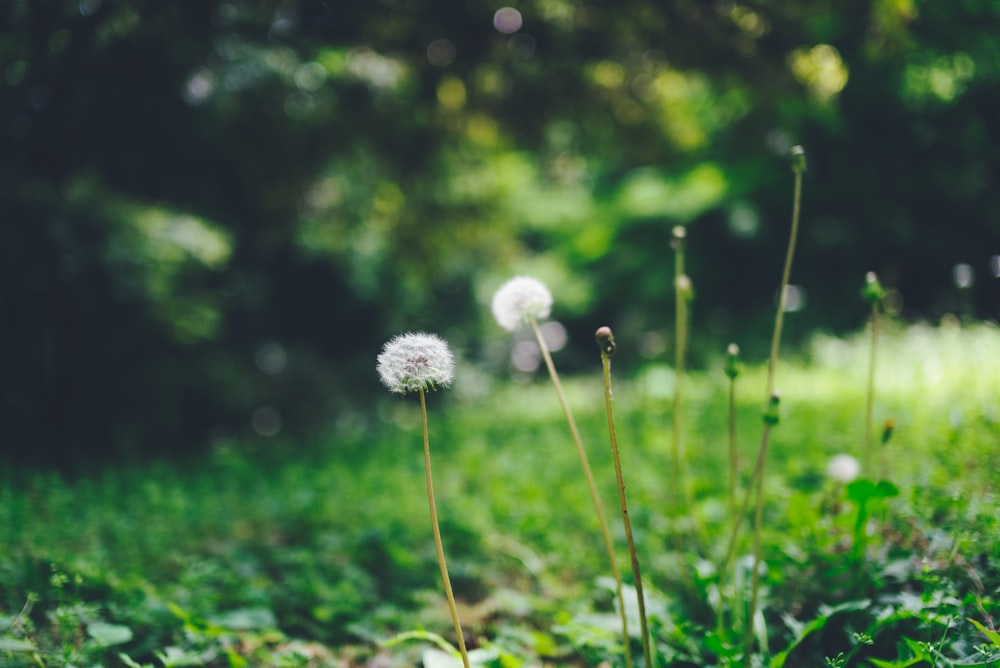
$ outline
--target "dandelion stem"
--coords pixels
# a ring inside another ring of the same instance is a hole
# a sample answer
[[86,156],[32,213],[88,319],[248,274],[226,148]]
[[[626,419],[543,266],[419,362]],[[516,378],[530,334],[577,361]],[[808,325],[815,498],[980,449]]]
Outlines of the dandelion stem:
[[679,500],[688,510],[693,507],[692,495],[688,476],[682,429],[683,390],[688,330],[688,303],[691,292],[690,280],[685,273],[684,242],[687,230],[682,226],[676,226],[673,230],[673,239],[672,244],[675,254],[675,380],[672,417],[673,449],[672,453],[674,469],[675,493],[681,495]]
[[793,206],[791,228],[781,283],[769,359],[765,404],[769,401],[774,389],[774,381],[783,324],[783,316],[786,304],[786,297],[797,239],[801,207],[802,178],[805,170],[804,154],[801,147],[797,146],[792,148],[793,156],[796,160],[793,166],[794,177]]
[[645,665],[650,668],[654,665],[652,661],[652,649],[648,626],[640,566],[629,514],[612,404],[610,357],[614,350],[613,336],[609,328],[603,327],[598,330],[598,341],[601,345],[602,334],[606,336],[607,343],[601,346],[605,401],[611,446],[615,468],[619,497],[624,529],[629,551],[637,597]]
[[468,654],[446,563],[437,514],[433,486],[429,441],[425,390],[420,387],[419,392],[421,408],[424,444],[424,460],[430,513],[437,556],[441,572],[444,587],[463,663],[465,668],[471,668]]
[[[879,332],[878,300],[872,302],[870,350],[868,376],[864,442],[865,446],[864,463],[865,475],[872,476],[873,420],[875,384],[876,354]],[[876,482],[881,472],[881,466],[879,472],[875,474]]]
[[573,439],[585,476],[600,525],[603,539],[616,585],[616,593],[618,598],[625,658],[627,668],[631,668],[632,663],[623,590],[622,579],[615,555],[614,548],[608,524],[589,463],[579,432],[565,396],[560,380],[546,343],[535,318],[530,316],[529,322],[544,360]]
[[871,332],[871,347],[868,354],[868,394],[865,401],[865,474],[874,477],[877,483],[882,473],[881,462],[877,472],[872,473],[872,448],[872,423],[874,419],[875,407],[875,356],[878,349],[879,320],[878,313],[879,303],[885,293],[874,272],[869,272],[865,279],[865,287],[861,294],[872,303]]
[[732,342],[727,348],[727,358],[725,368],[725,374],[729,380],[728,395],[728,444],[729,466],[729,504],[731,517],[735,518],[737,509],[737,480],[739,473],[737,439],[736,396],[736,380],[739,375],[739,346]]
[[757,487],[754,527],[754,554],[751,603],[747,620],[747,632],[745,640],[745,665],[750,667],[753,636],[752,632],[756,609],[759,584],[760,551],[759,547],[762,518],[763,496],[763,480],[765,468],[768,439],[770,431],[769,426],[777,422],[768,420],[772,406],[776,409],[774,382],[781,336],[788,287],[797,239],[801,208],[802,177],[806,167],[804,151],[801,146],[794,146],[791,150],[794,178],[793,205],[791,227],[783,272],[779,292],[774,329],[768,365],[767,386],[765,405],[765,429],[753,478],[750,482],[750,487]]

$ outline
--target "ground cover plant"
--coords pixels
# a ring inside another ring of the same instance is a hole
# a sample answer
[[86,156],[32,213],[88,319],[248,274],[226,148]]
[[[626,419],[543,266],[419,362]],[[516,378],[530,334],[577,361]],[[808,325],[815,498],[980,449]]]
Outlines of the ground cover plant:
[[[410,333],[392,338],[378,356],[376,370],[389,391],[420,397],[345,416],[322,442],[255,448],[221,440],[206,458],[105,468],[71,476],[6,468],[0,481],[0,658],[9,665],[240,666],[567,666],[871,666],[1000,666],[1000,636],[995,621],[1000,580],[996,458],[1000,449],[1000,330],[949,318],[938,327],[893,323],[879,308],[885,293],[874,273],[864,277],[859,304],[871,310],[867,330],[848,340],[816,334],[797,360],[778,356],[799,216],[803,155],[793,152],[796,181],[792,223],[768,360],[743,364],[733,343],[698,373],[685,372],[687,307],[693,280],[682,271],[685,232],[675,236],[677,323],[674,365],[652,364],[612,393],[610,356],[621,352],[609,327],[596,331],[595,373],[562,382],[538,321],[549,316],[554,297],[539,280],[517,276],[498,290],[491,309],[502,328],[530,327],[554,387],[493,378],[456,360],[446,342],[434,334]],[[437,401],[445,410],[429,416],[427,392],[454,384],[458,399]],[[601,499],[618,498],[622,521],[611,528]],[[429,434],[447,467],[432,481]],[[424,538],[427,517],[416,500],[427,495],[434,549]],[[423,458],[409,455],[418,425],[423,436]],[[604,431],[611,453],[583,442]],[[432,585],[436,566],[445,597]]]
[[[450,638],[448,609],[438,591],[434,550],[428,538],[422,461],[413,441],[421,420],[418,405],[401,399],[381,406],[377,415],[347,416],[334,437],[308,446],[287,443],[256,451],[221,442],[205,460],[129,466],[68,479],[53,473],[3,474],[0,490],[0,657],[5,665],[414,665],[444,665],[432,634]],[[764,499],[763,572],[758,632],[770,665],[997,665],[995,623],[1000,543],[996,510],[1000,377],[997,327],[948,322],[939,327],[883,325],[875,414],[895,417],[895,430],[881,452],[891,490],[870,482],[845,483],[825,473],[832,456],[862,454],[869,338],[816,337],[800,358],[782,363],[782,419],[775,431]],[[614,594],[590,501],[550,387],[488,381],[489,404],[462,388],[487,382],[458,372],[454,391],[433,396],[444,407],[430,415],[430,429],[442,462],[435,484],[442,506],[441,526],[462,619],[474,659],[493,665],[594,665],[621,660]],[[728,527],[728,380],[720,363],[689,377],[686,413],[693,492],[712,551],[677,547],[664,477],[669,456],[671,368],[658,365],[615,387],[616,422],[627,477],[631,517],[642,566],[658,665],[724,665],[738,661],[740,638],[731,636],[729,610],[720,626],[715,607],[749,586],[749,544],[742,538],[729,591],[717,591],[717,564]],[[591,434],[594,473],[604,499],[616,498],[613,464],[598,436],[607,434],[601,380],[598,374],[563,384],[583,434]],[[737,418],[742,480],[758,430],[766,367],[747,363],[739,376]],[[621,563],[629,562],[623,539],[615,535]]]

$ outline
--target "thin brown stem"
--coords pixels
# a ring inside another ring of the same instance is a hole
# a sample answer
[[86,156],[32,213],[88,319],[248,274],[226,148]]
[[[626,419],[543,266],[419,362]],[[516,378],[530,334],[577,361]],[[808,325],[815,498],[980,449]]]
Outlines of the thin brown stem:
[[737,478],[739,474],[738,465],[737,432],[736,409],[736,384],[735,379],[731,379],[729,384],[728,405],[728,419],[729,487],[729,504],[731,517],[736,517],[737,503]]
[[652,649],[647,619],[643,587],[640,566],[629,514],[613,412],[609,355],[602,349],[601,353],[604,379],[606,412],[607,416],[611,446],[615,467],[622,518],[630,556],[638,603],[645,666],[652,668]]
[[[798,146],[792,149],[794,181],[793,204],[791,227],[779,292],[779,296],[768,366],[765,416],[769,413],[776,398],[774,384],[788,287],[797,239],[801,209],[802,176],[805,170],[805,157],[802,148]],[[750,488],[757,487],[757,493],[754,527],[754,558],[752,575],[752,598],[747,620],[748,630],[746,639],[745,664],[750,667],[752,642],[752,629],[756,613],[757,595],[759,586],[760,554],[759,546],[762,518],[763,496],[763,484],[769,428],[772,423],[765,417],[765,432],[758,458],[759,463],[755,471],[755,478],[751,479]]]
[[765,404],[769,400],[774,390],[774,381],[783,324],[783,316],[786,305],[786,297],[797,239],[801,207],[802,175],[802,169],[796,169],[794,182],[793,205],[791,228],[779,293],[777,310],[769,358]]
[[536,320],[532,317],[529,321],[556,392],[559,402],[568,425],[581,463],[601,530],[603,539],[615,582],[622,626],[622,635],[627,668],[631,668],[632,663],[621,574],[616,560],[614,548],[606,516],[601,503],[597,488],[581,438],[567,401],[549,350]]
[[[865,447],[864,462],[864,471],[867,476],[872,476],[873,424],[876,354],[879,332],[878,309],[878,302],[874,301],[872,305],[871,326],[871,334],[866,405],[865,429],[864,440]],[[880,476],[881,470],[875,474],[876,480]]]
[[684,239],[683,228],[674,228],[675,268],[675,376],[672,417],[673,448],[672,452],[674,469],[675,487],[675,495],[679,496],[678,507],[682,504],[689,509],[694,506],[688,478],[686,457],[682,429],[683,392],[688,328],[688,299],[690,292],[690,279],[685,275],[684,254]]
[[421,387],[419,391],[421,408],[424,443],[424,458],[428,498],[432,526],[436,550],[444,587],[463,663],[465,668],[471,667],[462,629],[446,563],[440,531],[433,488],[425,391]]

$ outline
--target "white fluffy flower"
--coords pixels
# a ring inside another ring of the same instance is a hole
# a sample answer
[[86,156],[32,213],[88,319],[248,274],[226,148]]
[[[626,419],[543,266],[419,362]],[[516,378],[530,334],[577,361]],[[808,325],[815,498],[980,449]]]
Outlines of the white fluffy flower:
[[492,302],[492,312],[499,325],[508,331],[514,331],[519,325],[527,323],[531,319],[543,319],[549,317],[553,300],[552,295],[544,284],[536,279],[524,276],[520,276],[511,279],[501,286],[494,295]]
[[827,468],[827,475],[835,481],[845,484],[852,482],[857,477],[860,472],[860,465],[857,459],[850,455],[846,454],[838,454],[831,458]]
[[403,394],[412,391],[434,389],[437,385],[446,386],[452,382],[454,366],[454,358],[446,342],[435,334],[419,333],[408,333],[395,337],[385,344],[377,359],[377,370],[383,383],[392,392]]

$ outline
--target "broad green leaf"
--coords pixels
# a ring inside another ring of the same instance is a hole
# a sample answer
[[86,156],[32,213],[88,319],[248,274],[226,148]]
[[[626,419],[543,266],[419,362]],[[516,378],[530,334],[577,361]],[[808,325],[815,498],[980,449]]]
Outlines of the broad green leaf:
[[924,658],[916,657],[911,659],[898,661],[885,661],[877,659],[867,659],[875,668],[907,668],[924,662]]
[[[464,665],[461,659],[447,652],[432,648],[426,650],[422,656],[423,668],[460,668]],[[499,652],[489,648],[479,648],[468,652],[470,664],[474,666],[483,666],[495,661],[499,658]]]
[[207,664],[215,658],[216,654],[214,651],[197,652],[189,651],[179,647],[173,646],[165,648],[164,652],[156,652],[156,658],[160,660],[166,668],[198,666],[202,666]]
[[129,668],[154,668],[153,664],[145,663],[141,664],[137,662],[125,653],[119,653],[117,656],[122,663]]
[[87,625],[87,634],[102,647],[109,647],[130,642],[133,638],[133,632],[128,626],[108,623],[99,622],[92,622]]
[[32,643],[28,641],[16,638],[6,636],[2,636],[0,639],[0,651],[19,652],[32,652],[37,650],[37,647]]
[[413,630],[400,633],[382,642],[382,646],[387,648],[411,640],[418,640],[432,642],[445,652],[455,657],[459,656],[459,651],[440,635],[431,632],[420,630]]
[[771,668],[781,668],[785,663],[789,654],[807,637],[812,633],[821,629],[836,615],[846,612],[854,612],[866,609],[870,606],[870,601],[866,599],[855,601],[849,601],[833,607],[821,607],[819,616],[807,623],[803,624],[789,617],[784,620],[795,635],[793,642],[784,650],[774,656],[771,662]]
[[987,637],[995,647],[1000,648],[1000,634],[996,631],[987,628],[974,619],[968,618],[968,621]]
[[263,630],[277,627],[277,621],[272,611],[266,608],[243,608],[217,614],[207,618],[212,624],[226,629],[242,631],[249,630]]

